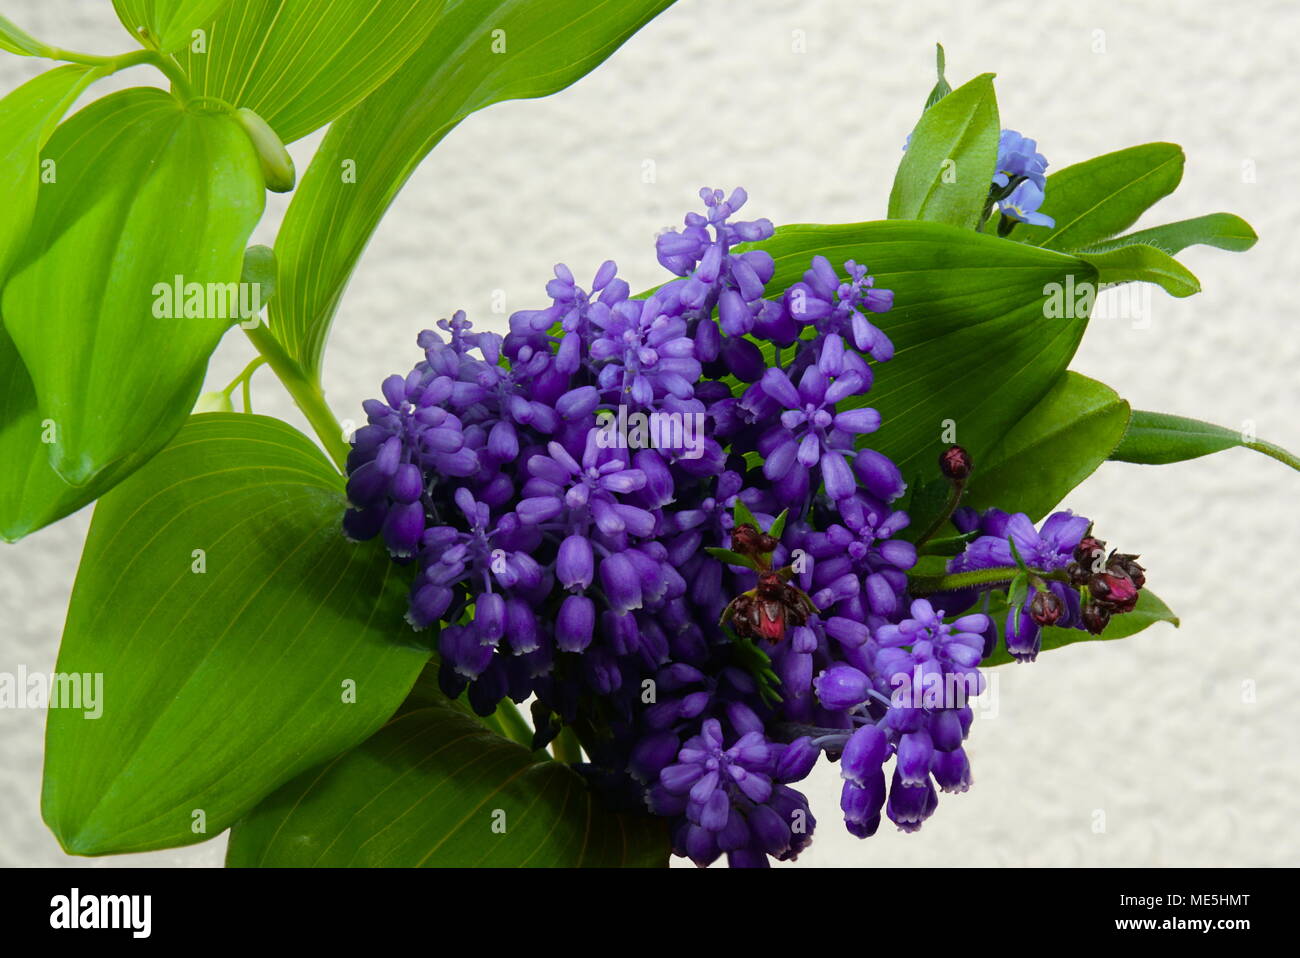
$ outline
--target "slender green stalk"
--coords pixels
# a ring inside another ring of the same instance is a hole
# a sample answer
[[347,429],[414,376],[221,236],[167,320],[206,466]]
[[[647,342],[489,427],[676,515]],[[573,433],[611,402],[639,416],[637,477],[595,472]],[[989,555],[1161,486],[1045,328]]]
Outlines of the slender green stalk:
[[[914,595],[924,595],[967,588],[998,585],[1010,582],[1020,571],[1018,566],[1012,565],[939,575],[909,577],[908,591]],[[1033,570],[1035,575],[1045,580],[1068,582],[1069,578],[1063,570],[1048,572]]]
[[508,698],[504,698],[497,706],[493,717],[497,719],[502,731],[509,739],[530,749],[533,737],[533,732],[516,705]]
[[187,76],[174,59],[155,50],[140,50],[114,56],[95,55],[60,49],[52,49],[50,59],[99,67],[105,76],[141,64],[151,64],[161,71],[173,85],[176,96],[183,102],[189,102],[193,97],[193,91]]
[[245,329],[245,333],[285,387],[316,433],[325,449],[341,472],[345,470],[349,448],[342,435],[342,429],[325,402],[323,392],[318,384],[309,379],[296,362],[263,324],[251,329]]
[[554,740],[552,744],[552,750],[555,760],[569,764],[575,764],[583,761],[581,747],[578,737],[571,727],[565,726]]

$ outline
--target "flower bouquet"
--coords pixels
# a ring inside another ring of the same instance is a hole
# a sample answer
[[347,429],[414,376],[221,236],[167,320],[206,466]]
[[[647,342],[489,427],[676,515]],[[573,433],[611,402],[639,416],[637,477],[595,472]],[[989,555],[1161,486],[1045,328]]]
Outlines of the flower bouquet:
[[[1130,147],[1053,173],[1035,141],[1001,126],[990,74],[951,89],[943,67],[904,149],[883,220],[779,227],[752,215],[745,190],[700,190],[701,205],[654,241],[663,284],[635,293],[610,259],[582,276],[559,264],[536,304],[494,331],[457,312],[416,336],[413,368],[385,379],[356,431],[341,432],[318,386],[329,323],[362,248],[414,165],[465,115],[497,99],[556,91],[591,69],[668,2],[628,2],[595,23],[580,3],[380,5],[306,31],[304,2],[115,5],[142,50],[100,58],[57,49],[0,20],[5,50],[67,61],[0,101],[20,210],[1,238],[5,431],[0,519],[13,540],[99,498],[65,627],[57,674],[105,677],[107,708],[96,722],[66,708],[50,711],[43,813],[65,850],[94,855],[188,845],[230,828],[229,865],[664,865],[671,852],[702,865],[763,866],[796,858],[833,817],[861,839],[888,823],[911,833],[973,780],[967,751],[989,669],[1078,642],[1131,636],[1175,616],[1149,587],[1137,544],[1099,517],[1058,507],[1106,459],[1161,465],[1243,444],[1300,468],[1277,446],[1202,422],[1132,409],[1112,388],[1068,370],[1100,292],[1141,282],[1187,297],[1199,284],[1173,256],[1192,243],[1244,251],[1256,237],[1240,218],[1225,213],[1124,233],[1180,180],[1182,151],[1166,143]],[[194,406],[208,354],[236,320],[260,353],[244,375]],[[250,413],[248,380],[267,364],[315,428],[320,447],[282,421]],[[173,89],[131,88],[61,117],[98,77],[140,63],[162,69]],[[297,186],[274,249],[245,246],[269,189]],[[839,809],[813,809],[798,785],[822,761],[843,777]],[[332,123],[300,184],[283,144]],[[252,308],[229,315],[213,305],[211,285],[253,289]],[[177,208],[185,220],[164,245],[151,240]],[[96,327],[94,349],[71,330]]]

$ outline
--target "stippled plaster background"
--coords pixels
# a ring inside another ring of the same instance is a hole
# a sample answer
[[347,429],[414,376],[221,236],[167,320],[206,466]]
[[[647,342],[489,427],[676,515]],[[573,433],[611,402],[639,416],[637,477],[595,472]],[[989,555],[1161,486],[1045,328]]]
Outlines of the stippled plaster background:
[[[497,105],[468,119],[421,165],[371,243],[339,312],[325,374],[328,397],[340,418],[354,417],[385,375],[415,362],[414,335],[458,307],[500,329],[505,317],[492,312],[494,290],[504,291],[506,312],[537,305],[552,264],[564,260],[582,277],[612,255],[636,289],[657,281],[653,234],[679,221],[701,185],[748,187],[751,213],[777,222],[843,222],[882,217],[899,150],[933,81],[933,42],[944,42],[952,82],[995,70],[1003,124],[1036,137],[1055,169],[1119,147],[1161,139],[1183,144],[1188,160],[1182,187],[1139,227],[1225,209],[1245,216],[1262,238],[1247,255],[1193,247],[1180,257],[1202,278],[1204,293],[1178,302],[1155,289],[1149,329],[1118,320],[1093,323],[1073,368],[1114,385],[1133,405],[1210,419],[1300,449],[1295,249],[1300,236],[1299,5],[1293,3],[1136,0],[1079,3],[912,0],[680,0],[590,76],[547,100]],[[965,795],[943,797],[939,812],[914,836],[885,827],[867,843],[850,838],[838,825],[836,769],[824,767],[806,784],[823,827],[799,865],[1296,865],[1300,840],[1300,656],[1292,624],[1300,618],[1293,558],[1299,476],[1254,453],[1238,450],[1162,469],[1110,463],[1068,499],[1112,540],[1143,555],[1151,585],[1184,617],[1181,630],[1163,624],[1128,642],[1084,644],[996,671],[997,714],[980,716],[968,744],[977,784]],[[51,669],[90,509],[13,545],[0,547],[0,671]],[[0,865],[218,865],[225,836],[188,849],[96,860],[66,857],[39,819],[43,713],[0,710]],[[6,16],[67,48],[112,54],[129,48],[107,0],[4,0]],[[252,356],[248,343],[231,334],[212,360],[208,389],[224,386]],[[268,372],[255,379],[255,407],[306,427]],[[0,57],[0,88],[8,90],[49,64]],[[287,197],[273,196],[254,242],[272,243]],[[154,79],[139,68],[96,87],[95,94]],[[318,134],[291,147],[301,172],[319,140]]]

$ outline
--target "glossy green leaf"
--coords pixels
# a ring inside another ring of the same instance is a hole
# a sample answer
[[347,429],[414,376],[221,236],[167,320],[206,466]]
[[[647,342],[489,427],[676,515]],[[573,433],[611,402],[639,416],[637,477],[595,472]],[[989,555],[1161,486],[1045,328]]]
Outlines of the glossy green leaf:
[[228,4],[231,0],[112,0],[120,21],[129,32],[145,46],[170,53],[193,42],[193,33]]
[[[1165,622],[1177,627],[1180,620],[1160,598],[1147,588],[1142,588],[1136,608],[1131,612],[1114,616],[1099,636],[1080,629],[1049,627],[1042,629],[1042,651],[1045,652],[1085,642],[1113,640],[1133,636],[1158,623]],[[1006,651],[1003,633],[1007,612],[1006,601],[1000,595],[990,605],[989,614],[997,624],[1000,639],[993,653],[982,661],[981,665],[987,667],[1006,664],[1015,661]]]
[[1120,150],[1070,166],[1048,176],[1041,212],[1055,218],[1053,227],[1018,225],[1012,235],[1016,240],[1051,249],[1074,250],[1086,248],[1115,236],[1130,226],[1153,204],[1173,191],[1181,180],[1185,160],[1181,147],[1168,143],[1152,143]]
[[903,221],[885,221],[850,225],[784,227],[762,245],[773,255],[777,266],[770,288],[783,289],[801,277],[814,254],[825,254],[838,268],[849,258],[868,266],[878,288],[894,290],[894,308],[870,318],[891,337],[897,352],[892,360],[874,365],[875,382],[870,393],[855,400],[880,410],[883,428],[869,437],[870,445],[893,458],[907,476],[937,477],[937,457],[945,446],[944,432],[951,421],[956,439],[979,462],[1061,377],[1086,327],[1086,315],[1046,318],[1047,289],[1054,284],[1093,282],[1097,276],[1091,266],[1073,257],[946,225]]
[[1096,253],[1136,244],[1145,244],[1156,248],[1171,256],[1192,245],[1206,245],[1230,251],[1243,251],[1252,247],[1258,239],[1257,235],[1247,222],[1234,214],[1214,213],[1130,233],[1089,247],[1087,253]]
[[[419,49],[444,14],[445,0],[244,0],[232,4],[206,26],[206,47],[201,53],[188,46],[178,57],[198,94],[219,98],[235,107],[248,108],[264,119],[284,143],[292,142],[335,119],[370,94]],[[465,0],[458,5],[484,13],[483,4]]]
[[[1129,405],[1108,386],[1073,372],[1066,372],[1049,391],[983,458],[976,460],[962,503],[980,510],[996,507],[1008,512],[1025,512],[1036,522],[1046,515],[1111,455],[1123,436],[1130,414]],[[942,479],[931,482],[914,494],[909,506],[913,527],[925,529],[946,503],[950,485]]]
[[37,406],[35,389],[19,354],[8,334],[0,327],[0,459],[4,466],[0,471],[0,539],[12,542],[87,505],[144,462],[166,443],[175,426],[168,421],[141,440],[138,448],[96,476],[92,482],[82,486],[70,485],[56,473],[50,463],[49,450],[58,435],[57,422],[42,415]]
[[1126,433],[1110,459],[1143,464],[1164,464],[1193,459],[1234,447],[1248,448],[1272,457],[1296,470],[1300,470],[1300,458],[1277,445],[1257,439],[1251,435],[1194,419],[1150,411],[1134,411]]
[[[67,483],[84,486],[101,481],[106,472],[142,452],[147,439],[157,447],[180,426],[198,394],[209,355],[225,331],[238,317],[237,291],[244,246],[263,209],[264,193],[255,155],[241,129],[226,115],[184,111],[175,99],[158,89],[133,88],[97,101],[58,127],[45,151],[56,181],[42,185],[31,228],[15,259],[0,310],[34,384],[41,414],[56,424],[57,440],[48,446],[52,466]],[[172,295],[178,283],[200,290],[196,302]]]
[[973,229],[978,223],[996,167],[999,121],[992,74],[983,74],[947,95],[925,110],[916,126],[893,183],[887,212],[890,219],[925,220]]
[[402,644],[405,583],[399,570],[375,544],[352,545],[340,533],[344,501],[340,477],[310,440],[278,420],[248,414],[209,414],[193,417],[168,447],[98,503],[73,591],[57,667],[60,673],[102,674],[102,715],[92,720],[72,708],[49,710],[42,814],[66,850],[82,855],[140,851],[202,841],[217,834],[290,778],[364,741],[398,708],[428,655]]
[[27,33],[7,18],[0,15],[0,48],[11,53],[18,55],[42,57],[49,57],[55,52],[50,46]]
[[0,221],[0,286],[2,286],[9,266],[30,225],[40,185],[40,153],[60,120],[80,95],[98,76],[93,66],[67,65],[46,72],[27,82],[0,100],[0,181],[6,184],[6,210]]
[[1137,281],[1155,283],[1172,295],[1181,298],[1200,292],[1199,280],[1185,267],[1168,254],[1150,245],[1138,244],[1118,247],[1102,252],[1076,253],[1097,269],[1099,282],[1103,284],[1118,284]]
[[617,4],[594,4],[581,0],[488,0],[454,5],[423,45],[390,80],[332,126],[299,185],[277,239],[282,294],[272,310],[272,329],[311,377],[318,377],[325,341],[342,293],[363,251],[388,206],[423,157],[467,115],[499,101],[544,96],[563,89],[599,65],[644,24],[670,4],[672,0],[626,0]]
[[304,774],[268,798],[232,831],[226,865],[236,867],[594,867],[666,865],[669,848],[665,821],[646,815],[621,815],[604,810],[583,779],[565,765],[549,761],[536,762],[527,749],[503,738],[457,710],[434,707],[404,713],[360,747]]

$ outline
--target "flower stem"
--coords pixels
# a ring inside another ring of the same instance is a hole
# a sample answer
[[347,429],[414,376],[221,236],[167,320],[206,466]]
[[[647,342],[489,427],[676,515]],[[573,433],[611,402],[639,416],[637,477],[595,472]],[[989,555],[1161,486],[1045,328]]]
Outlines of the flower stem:
[[533,734],[532,730],[513,701],[508,698],[504,698],[497,704],[494,716],[498,721],[503,731],[509,739],[531,750],[532,746]]
[[967,483],[966,479],[952,481],[949,497],[942,511],[935,517],[922,535],[916,540],[915,545],[919,549],[939,532],[943,526],[951,517],[959,505]]
[[175,95],[185,104],[193,98],[193,91],[187,76],[174,59],[155,50],[139,50],[115,56],[95,55],[60,49],[53,49],[50,59],[99,67],[105,76],[141,64],[151,64],[162,72],[173,85]]
[[349,447],[343,438],[342,429],[325,402],[323,392],[318,384],[308,378],[298,363],[292,358],[263,324],[245,331],[246,335],[280,380],[308,421],[325,449],[341,472],[345,471]]
[[[909,593],[919,596],[968,588],[988,587],[1009,583],[1020,570],[1018,566],[1010,565],[939,575],[909,577]],[[1068,582],[1069,578],[1063,570],[1048,571],[1030,570],[1034,575],[1042,580]]]
[[583,762],[580,742],[574,730],[566,725],[552,742],[552,750],[555,760],[569,764],[576,764]]

